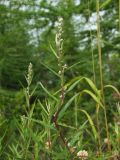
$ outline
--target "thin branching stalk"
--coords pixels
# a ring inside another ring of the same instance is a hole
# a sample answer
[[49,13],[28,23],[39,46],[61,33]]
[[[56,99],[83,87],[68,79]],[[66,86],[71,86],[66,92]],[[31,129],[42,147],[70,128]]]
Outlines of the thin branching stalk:
[[103,78],[102,63],[102,56],[101,41],[101,35],[100,26],[100,22],[99,7],[99,0],[96,0],[96,4],[97,18],[97,40],[98,48],[99,62],[100,76],[101,91],[102,98],[104,106],[104,112],[105,120],[106,132],[109,144],[108,142],[108,150],[110,151],[111,150],[109,138],[108,122],[107,117],[106,108],[105,104],[104,91]]
[[62,109],[62,108],[64,101],[65,96],[64,81],[64,71],[66,68],[67,67],[66,64],[64,66],[63,59],[63,41],[62,37],[63,31],[62,26],[63,28],[63,19],[61,18],[59,18],[58,23],[58,32],[57,32],[55,41],[56,43],[58,64],[59,72],[58,72],[60,79],[60,85],[61,91],[59,96],[59,100],[58,109],[54,116],[53,115],[52,122],[54,122],[56,128],[59,132],[60,137],[64,144],[67,149],[69,150],[69,148],[67,142],[64,137],[60,129],[60,127],[57,121],[59,116],[59,114]]
[[26,101],[28,109],[27,110],[27,114],[28,118],[25,128],[27,128],[29,131],[29,138],[25,143],[25,152],[24,157],[25,155],[24,159],[27,160],[27,157],[29,148],[31,141],[32,134],[31,136],[32,132],[31,134],[32,127],[32,123],[30,119],[31,117],[31,113],[30,113],[32,109],[29,107],[31,107],[30,104],[31,93],[30,92],[30,86],[32,82],[33,74],[33,67],[31,62],[28,67],[28,70],[26,78],[27,83],[26,94]]

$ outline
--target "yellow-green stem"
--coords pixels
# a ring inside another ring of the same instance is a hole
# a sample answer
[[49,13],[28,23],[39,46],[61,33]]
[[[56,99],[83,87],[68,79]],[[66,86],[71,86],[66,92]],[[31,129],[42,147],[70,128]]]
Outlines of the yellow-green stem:
[[106,109],[104,96],[104,92],[103,79],[102,64],[102,57],[101,42],[101,35],[100,26],[100,22],[99,7],[99,0],[96,0],[96,4],[97,16],[97,40],[98,48],[99,62],[100,74],[100,78],[101,90],[102,100],[103,98],[104,109],[105,123],[107,138],[109,143],[108,144],[108,150],[110,151],[111,150],[109,138],[109,136],[108,123]]
[[[92,64],[93,76],[94,84],[96,84],[96,79],[95,70],[95,66],[94,55],[92,43],[92,35],[91,26],[90,29],[90,36],[91,46],[92,60]],[[90,7],[89,0],[88,1],[88,9],[90,10]],[[89,13],[89,18],[90,16],[90,12]]]
[[120,31],[120,0],[119,1],[119,33]]
[[101,143],[100,131],[99,122],[99,107],[100,109],[99,103],[96,107],[96,120],[98,133],[98,142],[99,150],[99,154],[103,153],[102,152],[101,147],[102,146]]

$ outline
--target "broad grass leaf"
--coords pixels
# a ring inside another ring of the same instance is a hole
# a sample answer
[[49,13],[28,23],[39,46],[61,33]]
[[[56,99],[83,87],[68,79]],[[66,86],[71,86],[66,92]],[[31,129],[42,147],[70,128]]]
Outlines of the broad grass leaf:
[[63,105],[63,108],[60,113],[59,115],[59,119],[60,119],[64,116],[65,112],[71,104],[75,99],[77,96],[80,96],[84,93],[86,93],[90,95],[97,104],[98,104],[103,108],[104,108],[103,104],[100,102],[100,98],[95,95],[95,94],[88,90],[83,90],[82,92],[76,93],[73,97],[69,99],[67,103],[66,103],[64,107]]
[[113,89],[120,97],[120,93],[118,89],[112,85],[105,85],[104,88],[110,88]]
[[100,93],[98,89],[96,87],[94,83],[88,78],[84,77],[84,78],[92,89],[100,98]]
[[100,98],[98,97],[90,91],[88,90],[83,90],[82,93],[86,93],[90,95],[95,101],[97,103],[103,108],[104,108],[103,104],[100,102]]
[[66,85],[70,87],[68,88],[67,92],[68,92],[75,88],[77,85],[78,83],[79,85],[79,82],[83,81],[84,79],[91,88],[97,95],[98,96],[100,97],[100,93],[96,86],[95,85],[89,78],[83,77],[77,77],[75,78]]

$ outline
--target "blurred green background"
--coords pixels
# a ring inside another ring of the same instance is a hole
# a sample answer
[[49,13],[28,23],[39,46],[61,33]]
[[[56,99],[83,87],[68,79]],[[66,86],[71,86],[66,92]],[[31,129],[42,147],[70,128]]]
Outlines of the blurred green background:
[[[23,93],[23,86],[26,87],[26,82],[25,77],[29,63],[32,62],[34,71],[34,75],[33,79],[32,88],[40,81],[50,90],[55,90],[59,88],[59,80],[51,71],[51,69],[58,72],[58,67],[54,56],[50,48],[51,45],[56,51],[55,41],[56,28],[58,17],[63,17],[64,21],[64,32],[63,36],[64,42],[64,60],[67,66],[72,66],[70,70],[65,73],[66,82],[77,76],[85,76],[90,78],[94,81],[98,88],[100,87],[98,57],[97,40],[96,38],[97,34],[96,27],[97,29],[96,16],[96,0],[1,0],[0,3],[0,107],[2,114],[7,115],[7,117],[16,116],[22,111],[22,106],[25,100]],[[101,31],[103,68],[104,84],[111,84],[115,86],[119,89],[120,87],[120,43],[119,6],[117,0],[109,1],[100,0],[100,21]],[[45,95],[39,86],[35,92],[34,97],[32,97],[31,103],[33,103],[36,98],[45,98]],[[113,110],[114,108],[114,101],[110,102],[111,97],[119,99],[116,95],[111,94],[111,92],[106,92],[107,99],[107,103],[113,103]],[[88,110],[92,111],[91,107],[93,104],[89,101],[89,97],[85,96],[84,99],[84,104],[88,106]],[[87,84],[83,84],[76,88],[76,92],[84,87]],[[94,68],[95,72],[93,74],[93,58],[94,60]],[[95,79],[93,78],[95,73]]]

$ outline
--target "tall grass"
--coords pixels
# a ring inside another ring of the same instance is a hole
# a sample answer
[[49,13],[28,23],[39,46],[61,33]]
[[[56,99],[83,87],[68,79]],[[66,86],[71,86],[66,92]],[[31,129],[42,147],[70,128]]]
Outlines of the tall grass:
[[[103,76],[102,65],[102,56],[101,41],[101,35],[100,26],[100,22],[99,7],[100,9],[99,4],[99,0],[96,1],[96,5],[97,19],[97,36],[98,48],[99,62],[100,76],[101,91],[102,98],[104,107],[105,122],[107,136],[108,142],[109,140],[109,136],[108,123],[106,109],[105,101],[104,92]],[[110,143],[108,143],[108,149],[111,150]]]

